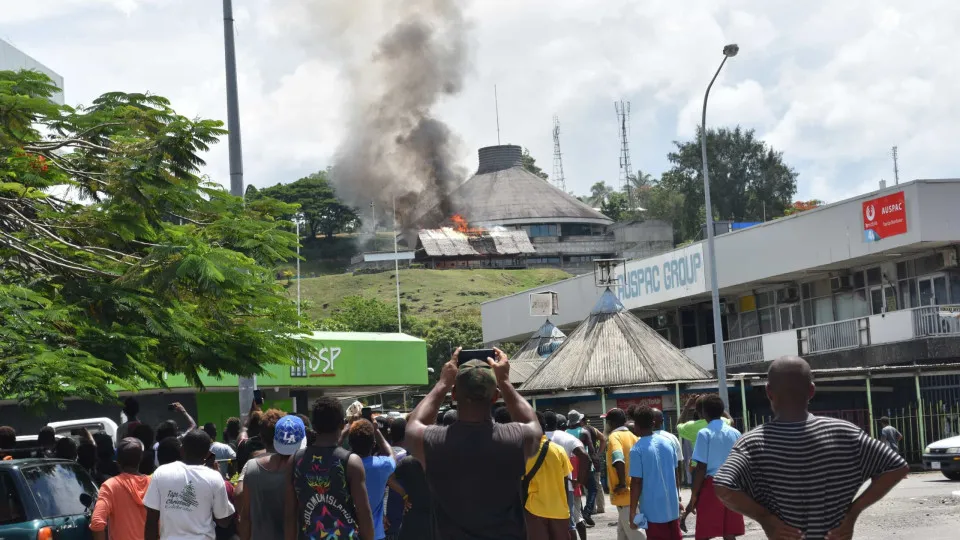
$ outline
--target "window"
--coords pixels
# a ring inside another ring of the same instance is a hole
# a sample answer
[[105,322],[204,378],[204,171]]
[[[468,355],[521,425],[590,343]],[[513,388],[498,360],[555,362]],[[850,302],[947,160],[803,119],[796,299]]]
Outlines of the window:
[[831,295],[830,282],[829,278],[816,281],[801,285],[803,301],[802,299],[803,326],[809,326],[828,323],[834,321],[833,309],[833,300]]
[[559,227],[555,224],[538,224],[529,226],[528,236],[531,238],[542,237],[555,237],[559,236]]
[[51,518],[84,514],[86,509],[80,501],[81,494],[86,493],[92,497],[96,498],[97,490],[88,473],[77,464],[57,463],[47,463],[38,465],[23,467],[21,471],[30,491],[34,496],[42,517]]
[[17,490],[10,473],[3,470],[0,474],[0,525],[6,524],[19,523],[25,521],[25,516]]

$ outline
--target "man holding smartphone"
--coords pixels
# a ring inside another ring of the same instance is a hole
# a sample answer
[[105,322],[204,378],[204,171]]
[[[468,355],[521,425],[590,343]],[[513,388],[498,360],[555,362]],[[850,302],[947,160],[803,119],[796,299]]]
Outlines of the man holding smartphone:
[[[409,416],[406,431],[408,448],[425,468],[427,479],[435,495],[438,535],[442,540],[526,540],[523,506],[520,497],[521,480],[528,459],[538,454],[543,433],[534,411],[509,382],[509,361],[502,351],[494,349],[495,359],[459,361],[460,347],[442,369],[438,383]],[[448,391],[458,405],[458,421],[450,426],[432,426]],[[514,423],[496,425],[491,416],[491,408],[501,394]]]

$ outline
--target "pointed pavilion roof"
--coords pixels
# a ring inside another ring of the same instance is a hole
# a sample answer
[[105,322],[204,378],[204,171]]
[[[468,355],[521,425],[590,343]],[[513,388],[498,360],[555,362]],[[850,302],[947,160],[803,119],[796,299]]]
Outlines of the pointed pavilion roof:
[[525,382],[528,378],[544,360],[560,346],[566,338],[565,334],[551,322],[547,320],[530,338],[510,360],[510,381],[517,384]]
[[600,298],[588,318],[571,333],[559,348],[530,375],[520,389],[524,391],[551,391],[584,388],[597,388],[636,385],[653,383],[710,379],[713,375],[686,357],[681,351],[627,310],[608,287]]

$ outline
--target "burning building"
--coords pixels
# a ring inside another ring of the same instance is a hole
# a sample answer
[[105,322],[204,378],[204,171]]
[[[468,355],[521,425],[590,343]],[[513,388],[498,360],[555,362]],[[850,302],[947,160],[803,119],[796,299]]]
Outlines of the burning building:
[[[422,202],[418,216],[411,221],[420,227],[416,238],[407,237],[408,243],[417,242],[417,257],[437,262],[437,267],[462,267],[449,264],[458,257],[463,257],[464,266],[477,260],[470,251],[473,245],[509,242],[513,245],[531,246],[533,253],[519,252],[517,258],[523,258],[522,266],[555,266],[576,273],[592,271],[593,259],[646,256],[672,249],[672,228],[669,224],[653,221],[613,225],[612,219],[522,167],[522,148],[516,144],[479,148],[479,164],[476,174],[451,191],[443,201]],[[459,213],[452,216],[448,213],[450,208]],[[495,251],[492,260],[502,255]]]
[[467,227],[466,222],[461,221],[461,225],[455,228],[426,229],[419,231],[415,255],[415,260],[430,268],[439,269],[466,268],[526,268],[528,258],[536,253],[528,237],[523,231],[513,230],[487,230]]

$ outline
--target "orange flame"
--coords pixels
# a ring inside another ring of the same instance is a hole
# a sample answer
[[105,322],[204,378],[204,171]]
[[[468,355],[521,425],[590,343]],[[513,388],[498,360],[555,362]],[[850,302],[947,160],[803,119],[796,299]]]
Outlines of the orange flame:
[[458,214],[454,214],[450,219],[454,230],[464,234],[482,234],[485,229],[470,227],[468,221],[462,216]]

